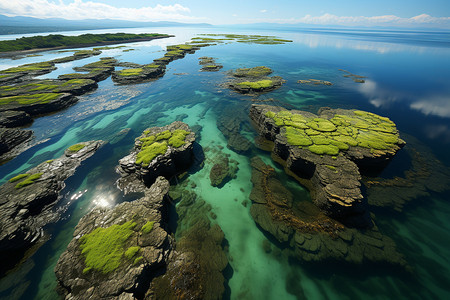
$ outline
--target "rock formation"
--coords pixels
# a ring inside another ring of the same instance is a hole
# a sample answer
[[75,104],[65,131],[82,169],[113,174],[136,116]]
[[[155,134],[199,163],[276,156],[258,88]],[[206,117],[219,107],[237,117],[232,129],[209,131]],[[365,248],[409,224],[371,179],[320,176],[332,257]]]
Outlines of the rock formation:
[[102,141],[91,141],[75,145],[67,149],[62,157],[44,162],[24,173],[16,176],[0,187],[0,193],[2,197],[0,201],[0,226],[1,230],[0,237],[0,252],[3,257],[8,257],[8,260],[2,260],[1,273],[14,266],[32,246],[40,242],[44,235],[43,227],[47,224],[57,221],[60,213],[52,209],[60,198],[59,192],[65,187],[65,180],[73,175],[82,162],[93,155],[103,143]]
[[388,237],[381,234],[376,226],[362,231],[346,227],[339,222],[329,217],[321,211],[307,199],[296,198],[286,189],[278,178],[274,169],[266,164],[257,156],[251,159],[252,171],[252,179],[253,187],[250,197],[252,204],[250,212],[256,223],[280,242],[288,245],[292,255],[303,261],[323,261],[332,260],[360,264],[367,261],[381,263],[387,263],[398,266],[407,267],[404,257],[397,250],[394,241]]
[[243,68],[237,69],[233,72],[231,72],[232,79],[226,85],[237,92],[244,94],[258,94],[267,92],[278,88],[285,82],[282,78],[278,76],[273,76],[271,77],[267,76],[273,72],[270,68],[263,66],[257,66],[259,67],[247,68]]
[[[163,127],[154,127],[146,129],[140,137],[136,138],[134,147],[130,154],[119,160],[119,164],[117,171],[121,174],[122,178],[118,180],[118,186],[126,192],[134,190],[138,190],[143,187],[129,185],[128,183],[132,182],[142,182],[147,186],[151,185],[157,176],[164,176],[168,178],[178,173],[187,169],[193,161],[193,144],[195,141],[195,135],[191,130],[188,125],[179,121],[177,121]],[[136,181],[135,178],[140,180]]]
[[294,110],[288,111],[279,107],[260,105],[252,105],[250,112],[250,116],[258,128],[260,135],[267,139],[274,142],[273,151],[274,157],[279,159],[293,175],[309,188],[314,203],[328,215],[348,225],[360,227],[368,227],[371,223],[367,209],[360,187],[361,171],[379,169],[385,166],[396,153],[405,143],[400,137],[394,123],[388,119],[368,112],[338,109],[321,109],[318,115],[307,112]]

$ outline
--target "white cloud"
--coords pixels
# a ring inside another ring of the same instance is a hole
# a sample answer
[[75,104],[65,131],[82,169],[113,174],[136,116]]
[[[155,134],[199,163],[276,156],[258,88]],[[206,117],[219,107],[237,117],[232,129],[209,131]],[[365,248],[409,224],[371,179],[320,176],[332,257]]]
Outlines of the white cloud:
[[166,20],[189,21],[197,21],[201,19],[189,15],[190,9],[179,4],[167,5],[158,4],[153,7],[130,8],[120,7],[115,7],[110,5],[92,1],[74,0],[73,2],[66,4],[61,1],[57,2],[53,2],[48,0],[13,0],[0,0],[0,13],[10,16],[24,16],[40,18],[61,18],[74,20],[87,19],[109,19],[141,21],[157,21]]
[[450,117],[450,98],[447,96],[432,96],[424,99],[420,99],[416,101],[410,105],[411,108],[420,111],[426,115],[433,115],[448,118]]
[[408,18],[399,17],[394,15],[368,16],[339,16],[327,13],[320,16],[316,16],[306,15],[300,18],[266,19],[261,18],[241,20],[245,23],[268,22],[283,24],[300,24],[331,25],[354,26],[398,26],[402,27],[423,26],[428,26],[446,28],[450,28],[450,17],[434,17],[424,14]]
[[265,9],[259,11],[262,13],[266,13],[268,11]]

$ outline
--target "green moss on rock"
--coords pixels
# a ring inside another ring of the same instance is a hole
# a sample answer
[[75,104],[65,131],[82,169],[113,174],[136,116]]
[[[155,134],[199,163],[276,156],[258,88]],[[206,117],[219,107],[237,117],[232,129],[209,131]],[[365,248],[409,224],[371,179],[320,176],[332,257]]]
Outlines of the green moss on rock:
[[168,146],[166,141],[161,141],[163,142],[155,142],[147,146],[142,147],[140,152],[137,154],[136,163],[137,164],[141,164],[145,167],[149,165],[152,160],[159,155],[160,155],[164,154],[167,150]]
[[331,119],[306,117],[300,114],[294,114],[289,111],[281,111],[277,113],[269,111],[264,116],[271,118],[277,126],[284,127],[288,144],[302,148],[306,147],[312,152],[319,155],[329,155],[336,156],[341,151],[345,151],[352,147],[358,146],[370,149],[372,153],[377,153],[394,148],[399,141],[399,135],[394,123],[387,118],[369,112],[359,111],[350,111],[347,115],[336,114]]
[[151,232],[152,228],[153,230],[154,221],[148,221],[141,229],[142,233],[146,234],[150,232]]
[[130,260],[131,259],[139,252],[140,248],[139,246],[134,246],[130,247],[126,250],[124,254],[126,258]]
[[[126,249],[126,242],[133,233],[133,229],[137,224],[131,220],[121,225],[116,224],[106,228],[97,228],[90,233],[85,235],[80,238],[80,249],[85,258],[85,263],[86,267],[83,271],[83,273],[88,272],[92,269],[106,274],[113,271],[119,267],[123,257],[130,248]],[[136,249],[133,249],[127,254],[129,255]],[[137,251],[135,251],[133,255],[134,256]]]
[[24,95],[5,97],[0,99],[0,105],[4,105],[17,103],[22,105],[41,104],[45,104],[57,99],[58,98],[64,94],[58,93],[38,93],[40,94]]
[[76,144],[71,146],[67,149],[72,152],[77,152],[84,148],[87,145],[83,144]]
[[12,183],[20,180],[29,176],[31,175],[29,174],[20,174],[10,179],[9,180],[10,183]]
[[[16,184],[15,188],[18,189],[19,189],[32,184],[37,180],[42,177],[43,173],[38,173],[34,174],[29,175],[31,176],[26,176],[26,178],[26,179]],[[21,177],[24,178],[25,178],[25,177]]]

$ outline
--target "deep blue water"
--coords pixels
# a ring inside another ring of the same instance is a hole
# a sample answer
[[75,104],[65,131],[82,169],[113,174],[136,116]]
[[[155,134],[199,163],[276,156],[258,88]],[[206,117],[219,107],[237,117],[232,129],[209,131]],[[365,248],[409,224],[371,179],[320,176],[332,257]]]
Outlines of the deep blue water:
[[[46,160],[60,156],[65,148],[78,142],[95,139],[113,141],[96,154],[95,159],[87,161],[67,183],[61,203],[68,206],[63,220],[47,228],[52,238],[19,269],[0,281],[0,296],[6,299],[56,299],[53,269],[59,256],[70,241],[73,230],[81,216],[97,206],[111,207],[122,201],[129,201],[113,186],[118,177],[114,170],[118,160],[131,150],[134,140],[146,127],[166,125],[185,113],[184,123],[202,126],[200,145],[205,148],[225,147],[223,151],[239,162],[238,176],[219,189],[210,186],[208,174],[214,157],[213,152],[206,152],[205,168],[189,177],[196,185],[195,192],[210,204],[229,243],[229,255],[233,275],[228,282],[231,299],[443,299],[449,298],[450,270],[450,224],[448,220],[450,206],[448,192],[432,192],[409,202],[401,213],[383,209],[375,209],[377,223],[382,233],[394,239],[400,252],[404,254],[413,271],[409,273],[378,264],[357,265],[320,263],[308,264],[265,252],[262,245],[266,237],[255,224],[249,213],[249,208],[240,204],[248,198],[252,187],[249,157],[238,154],[226,148],[226,141],[216,125],[216,119],[226,107],[248,108],[251,97],[235,94],[220,86],[226,79],[226,71],[240,67],[268,66],[287,81],[280,89],[258,97],[261,99],[275,98],[283,106],[316,112],[318,108],[325,106],[366,110],[388,117],[396,123],[402,136],[409,142],[412,135],[425,150],[421,155],[441,161],[433,166],[445,170],[450,164],[450,53],[448,32],[416,32],[365,30],[239,30],[226,28],[206,29],[158,28],[145,29],[139,28],[128,32],[155,32],[175,34],[174,38],[125,45],[135,51],[121,52],[126,48],[103,51],[102,57],[113,56],[123,61],[148,63],[162,55],[166,45],[186,42],[196,34],[214,32],[274,35],[295,41],[283,45],[253,45],[233,43],[204,48],[170,64],[164,77],[153,82],[130,86],[115,86],[110,79],[99,83],[99,90],[81,97],[79,103],[61,112],[37,119],[31,127],[40,143],[0,167],[1,182]],[[66,53],[44,52],[42,56],[16,60],[0,59],[0,69],[70,55]],[[198,59],[202,56],[212,56],[225,67],[219,73],[199,72]],[[384,171],[383,176],[401,175],[410,163],[402,152]],[[60,65],[58,70],[42,77],[55,78],[60,74],[72,72],[71,68],[97,60],[99,56]],[[298,84],[296,80],[309,78],[328,80],[334,85],[313,87]],[[304,195],[304,188],[284,175],[285,184],[297,195]],[[355,83],[338,69],[367,77],[365,83]],[[124,128],[131,128],[130,135],[115,143],[117,133]],[[244,126],[243,133],[251,141],[257,133],[249,126]],[[271,164],[282,174],[282,170],[272,162],[268,153],[259,152],[264,161]]]

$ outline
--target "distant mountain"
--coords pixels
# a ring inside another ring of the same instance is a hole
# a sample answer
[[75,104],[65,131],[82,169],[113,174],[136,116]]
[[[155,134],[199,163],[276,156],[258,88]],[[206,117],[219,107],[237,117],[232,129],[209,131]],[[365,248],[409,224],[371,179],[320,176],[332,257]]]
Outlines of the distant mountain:
[[184,23],[163,21],[157,22],[141,22],[104,19],[100,20],[96,19],[76,20],[70,20],[58,18],[42,19],[27,17],[9,17],[4,15],[0,15],[0,35],[11,34],[46,32],[68,31],[79,30],[107,29],[118,28],[154,27],[182,26],[187,27],[208,27],[213,25],[204,23]]

